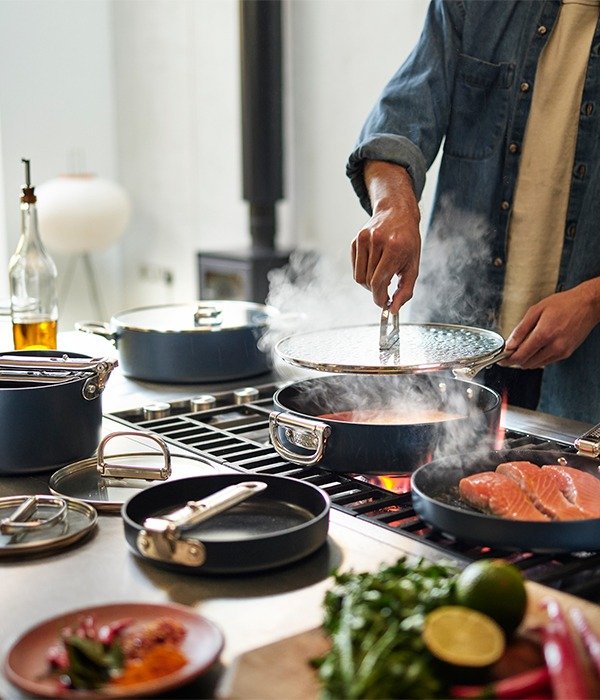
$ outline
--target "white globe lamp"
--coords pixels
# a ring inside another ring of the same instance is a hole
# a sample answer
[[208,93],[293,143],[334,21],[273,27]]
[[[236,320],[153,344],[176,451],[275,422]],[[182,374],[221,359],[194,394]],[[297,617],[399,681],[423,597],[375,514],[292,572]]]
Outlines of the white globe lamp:
[[117,241],[124,233],[131,215],[131,204],[126,191],[116,183],[92,174],[69,174],[53,178],[36,187],[40,235],[50,250],[71,255],[71,262],[66,272],[64,288],[68,290],[77,260],[82,257],[96,308],[100,315],[104,316],[99,291],[90,257],[91,253],[107,249]]

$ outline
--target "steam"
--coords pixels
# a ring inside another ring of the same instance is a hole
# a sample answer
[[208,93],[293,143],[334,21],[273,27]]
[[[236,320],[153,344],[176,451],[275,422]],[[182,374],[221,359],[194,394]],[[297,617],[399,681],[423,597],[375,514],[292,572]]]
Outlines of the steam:
[[[469,451],[490,449],[490,444],[479,439],[488,432],[482,405],[491,403],[478,400],[478,395],[488,396],[488,392],[477,385],[457,380],[450,375],[435,373],[428,375],[333,375],[295,367],[282,362],[274,352],[275,345],[282,337],[323,329],[380,323],[380,310],[374,304],[370,293],[355,283],[352,277],[348,250],[344,250],[343,260],[331,261],[325,257],[299,252],[293,253],[287,266],[270,272],[267,302],[280,312],[261,341],[263,350],[273,353],[275,367],[281,377],[288,381],[326,376],[325,382],[299,382],[303,404],[312,406],[309,416],[345,411],[394,411],[401,413],[411,409],[442,410],[464,418],[444,421],[440,439],[432,446],[434,458]],[[460,210],[447,199],[439,208],[425,243],[414,301],[409,302],[410,323],[436,322],[489,327],[489,319],[483,319],[482,309],[487,307],[492,295],[491,283],[481,277],[481,270],[486,269],[491,253],[490,228],[480,216]],[[472,284],[465,289],[465,280],[477,280]]]
[[493,292],[491,282],[482,276],[481,271],[488,269],[491,256],[491,228],[482,216],[456,208],[449,199],[444,199],[439,207],[424,243],[420,272],[411,309],[411,322],[436,322],[489,327],[493,320],[486,316],[484,309],[489,308]]

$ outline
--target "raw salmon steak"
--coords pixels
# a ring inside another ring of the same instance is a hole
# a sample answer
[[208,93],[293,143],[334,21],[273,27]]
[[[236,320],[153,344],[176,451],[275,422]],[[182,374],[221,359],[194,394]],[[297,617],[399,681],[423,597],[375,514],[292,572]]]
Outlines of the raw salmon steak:
[[597,478],[591,474],[572,467],[560,465],[544,465],[541,470],[547,470],[553,474],[562,493],[570,502],[579,507],[586,512],[593,518],[600,518],[600,478]]
[[559,488],[557,480],[550,470],[542,470],[539,466],[527,461],[505,462],[497,466],[496,473],[506,476],[514,480],[526,495],[533,503],[537,509],[544,513],[554,520],[565,520],[586,519],[591,516],[580,507],[570,502]]
[[514,480],[502,474],[495,472],[488,471],[465,477],[459,481],[459,492],[462,499],[475,508],[507,519],[537,521],[548,521],[549,519],[546,515],[539,511]]

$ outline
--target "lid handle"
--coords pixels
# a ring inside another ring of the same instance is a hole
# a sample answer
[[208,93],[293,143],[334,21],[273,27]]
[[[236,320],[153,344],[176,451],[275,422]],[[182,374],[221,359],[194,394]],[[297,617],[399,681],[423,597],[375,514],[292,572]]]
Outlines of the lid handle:
[[379,348],[382,351],[391,349],[399,340],[399,313],[391,314],[392,324],[391,330],[389,330],[389,324],[390,316],[389,307],[385,307],[382,312],[380,323]]
[[221,326],[223,321],[222,316],[223,310],[215,305],[198,305],[194,314],[194,324],[196,327],[209,326]]
[[[105,436],[100,443],[97,452],[97,470],[102,478],[133,478],[149,480],[166,480],[172,475],[171,456],[168,447],[162,438],[152,433],[140,431],[116,431]],[[161,450],[164,458],[162,466],[143,465],[109,464],[105,459],[105,449],[108,442],[117,436],[129,436],[142,437],[157,443]]]
[[[44,495],[37,495],[26,497],[9,517],[0,520],[0,533],[4,535],[16,534],[20,532],[43,529],[50,527],[64,519],[67,507],[67,502],[62,498]],[[30,520],[37,510],[39,505],[45,505],[57,508],[55,513],[46,518],[41,518],[34,520]]]

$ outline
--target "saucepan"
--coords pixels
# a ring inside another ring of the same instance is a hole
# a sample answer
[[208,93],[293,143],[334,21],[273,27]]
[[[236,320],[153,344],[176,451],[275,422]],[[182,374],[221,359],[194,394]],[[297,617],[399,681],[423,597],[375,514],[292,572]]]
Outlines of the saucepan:
[[112,342],[118,350],[120,369],[127,377],[161,383],[199,383],[246,378],[269,372],[273,358],[260,345],[260,340],[277,313],[273,307],[244,301],[197,301],[192,303],[138,308],[124,311],[111,318],[110,323],[81,321],[74,324],[77,330],[102,336]]
[[566,465],[585,472],[600,480],[600,461],[594,457],[554,450],[524,449],[526,448],[456,455],[433,461],[422,466],[413,473],[411,480],[411,493],[415,511],[428,523],[443,532],[467,542],[511,550],[517,549],[538,552],[573,551],[597,551],[600,547],[600,518],[552,521],[512,520],[477,511],[465,503],[460,497],[458,490],[459,481],[464,477],[486,471],[494,471],[500,463],[515,461],[528,461],[539,466],[557,464]]
[[417,467],[443,453],[458,452],[485,445],[492,450],[499,423],[501,404],[500,398],[495,391],[475,383],[437,374],[433,375],[340,375],[314,378],[294,383],[280,389],[274,395],[275,410],[270,413],[270,435],[273,446],[282,457],[296,464],[322,466],[333,471],[371,473],[410,473]]
[[191,477],[162,483],[140,491],[124,504],[122,511],[126,539],[134,554],[160,567],[188,574],[230,574],[265,570],[290,564],[310,555],[325,543],[328,531],[330,502],[326,493],[314,485],[285,477],[236,473]]
[[35,350],[3,353],[0,358],[0,474],[25,474],[54,470],[67,463],[89,457],[95,451],[101,435],[102,419],[101,393],[117,361],[105,358],[94,358],[76,353],[68,352]]

